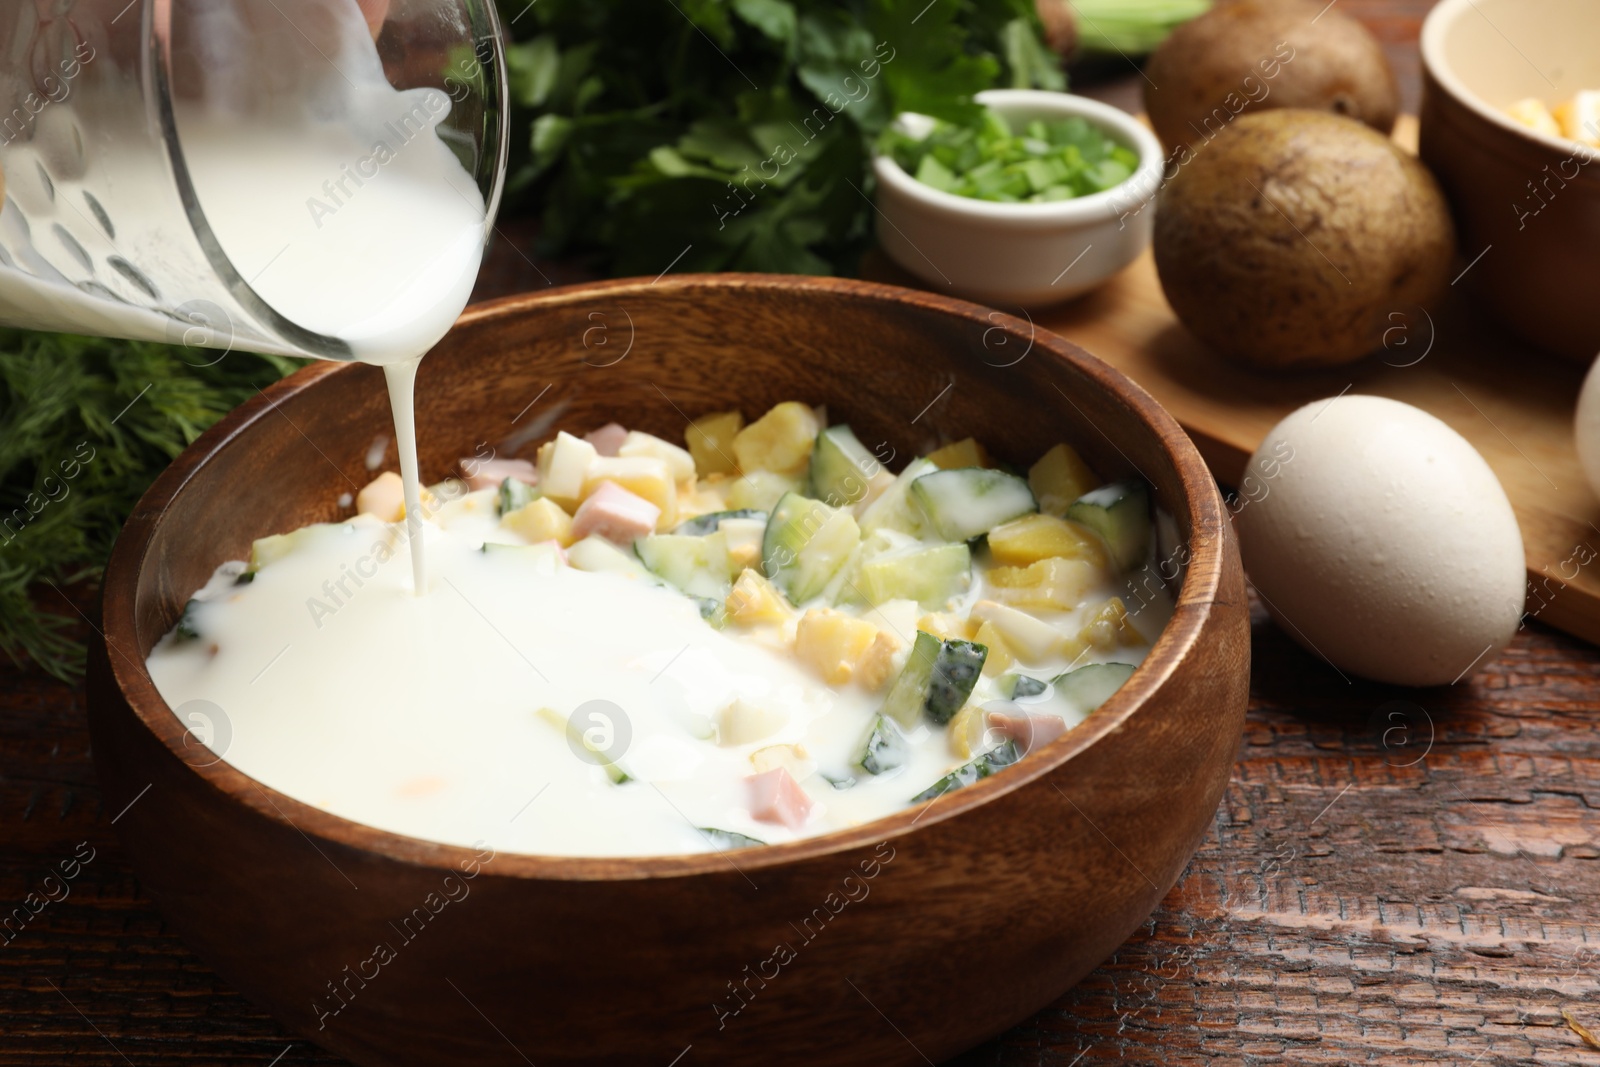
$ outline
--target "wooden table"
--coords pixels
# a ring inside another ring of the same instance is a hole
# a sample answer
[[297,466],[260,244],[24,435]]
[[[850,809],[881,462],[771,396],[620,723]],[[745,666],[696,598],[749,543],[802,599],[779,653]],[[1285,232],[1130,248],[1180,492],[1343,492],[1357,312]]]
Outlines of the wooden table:
[[[1501,1067],[1511,1064],[1600,1064],[1600,1046],[1585,1046],[1579,1027],[1600,1031],[1600,784],[1600,652],[1532,622],[1500,660],[1457,687],[1416,692],[1348,682],[1294,645],[1257,610],[1250,718],[1240,759],[1210,836],[1148,925],[1087,980],[1040,1015],[959,1060],[969,1067],[1034,1067],[1102,1064],[1367,1063]],[[0,932],[0,1064],[274,1064],[291,1067],[342,1062],[261,1016],[171,936],[122,855],[93,779],[81,689],[0,667],[0,916],[33,893],[53,898],[17,932]],[[1341,1],[1382,35],[1415,107],[1415,40],[1425,2]],[[555,270],[504,244],[492,259],[482,293],[540,287]],[[1139,80],[1129,76],[1095,92],[1136,107]],[[77,877],[59,881],[63,861]]]

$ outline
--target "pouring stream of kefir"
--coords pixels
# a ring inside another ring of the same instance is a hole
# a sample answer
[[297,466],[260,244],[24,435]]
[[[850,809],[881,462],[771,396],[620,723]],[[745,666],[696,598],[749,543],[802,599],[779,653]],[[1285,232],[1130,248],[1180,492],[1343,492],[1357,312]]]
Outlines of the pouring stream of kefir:
[[[487,224],[484,196],[437,130],[452,104],[440,89],[396,90],[389,84],[369,30],[354,0],[340,4],[292,5],[295,37],[264,35],[268,44],[251,55],[283,60],[273,74],[281,92],[260,94],[259,71],[204,70],[205,102],[178,108],[179,139],[201,207],[220,245],[242,278],[277,312],[301,328],[345,341],[356,360],[381,366],[386,376],[407,507],[407,526],[415,593],[426,592],[413,395],[419,359],[446,333],[466,305],[480,264]],[[196,17],[211,20],[196,37],[227,54],[248,52],[235,38],[262,30],[225,4]],[[307,51],[305,30],[325,43]]]

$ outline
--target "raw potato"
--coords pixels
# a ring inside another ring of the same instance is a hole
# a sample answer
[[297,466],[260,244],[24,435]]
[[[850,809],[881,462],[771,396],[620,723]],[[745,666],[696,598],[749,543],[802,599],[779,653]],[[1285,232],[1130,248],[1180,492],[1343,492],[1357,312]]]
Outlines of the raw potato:
[[1455,241],[1447,204],[1428,169],[1383,136],[1351,120],[1320,112],[1276,110],[1240,117],[1168,183],[1160,194],[1154,234],[1154,256],[1166,298],[1186,327],[1220,352],[1257,367],[1328,366],[1354,361],[1379,347],[1389,329],[1422,326],[1418,311],[1446,290]]
[[1399,105],[1397,82],[1376,39],[1360,23],[1319,0],[1236,0],[1218,6],[1174,31],[1149,59],[1144,100],[1152,126],[1170,150],[1184,144],[1198,151],[1241,113],[1288,108],[1321,110],[1352,118],[1386,134],[1395,124]]

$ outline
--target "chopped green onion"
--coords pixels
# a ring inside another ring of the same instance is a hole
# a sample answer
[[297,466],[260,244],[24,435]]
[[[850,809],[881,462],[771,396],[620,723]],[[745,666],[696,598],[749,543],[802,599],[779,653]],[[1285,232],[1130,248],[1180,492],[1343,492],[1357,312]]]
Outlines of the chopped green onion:
[[917,180],[933,188],[955,195],[998,202],[1056,202],[1107,190],[1127,180],[1139,166],[1137,154],[1079,116],[1052,122],[1028,120],[1020,137],[997,112],[985,111],[976,123],[962,126],[938,121],[926,136],[916,137],[892,127],[880,141],[880,148]]

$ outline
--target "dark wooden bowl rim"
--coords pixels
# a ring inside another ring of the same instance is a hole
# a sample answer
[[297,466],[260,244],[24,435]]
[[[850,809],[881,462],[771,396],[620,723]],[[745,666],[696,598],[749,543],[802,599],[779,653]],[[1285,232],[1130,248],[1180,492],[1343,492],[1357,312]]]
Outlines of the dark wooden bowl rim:
[[[1157,435],[1181,482],[1190,531],[1187,572],[1174,615],[1145,660],[1112,699],[1083,724],[1011,769],[938,799],[856,827],[793,842],[728,853],[603,858],[497,854],[494,867],[497,876],[580,881],[687,877],[725,869],[758,870],[870,846],[957,816],[1055,770],[1128,721],[1198,641],[1217,596],[1223,570],[1223,504],[1212,477],[1182,428],[1145,390],[1108,365],[1028,321],[961,300],[853,279],[755,274],[717,274],[585,283],[473,305],[462,315],[458,325],[591,299],[596,292],[620,295],[647,289],[684,295],[686,301],[707,287],[797,291],[912,305],[991,327],[1005,327],[1073,366],[1126,403]],[[103,596],[103,636],[116,684],[139,719],[178,758],[184,751],[185,728],[160,695],[146,670],[135,624],[135,588],[154,533],[172,503],[206,462],[285,400],[317,386],[324,378],[352,370],[349,364],[326,362],[307,367],[251,398],[204,433],[159,476],[134,509],[116,543],[106,571]],[[450,869],[478,854],[473,849],[430,842],[344,819],[275,791],[220,760],[208,766],[188,766],[226,800],[336,843],[419,866]]]

